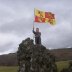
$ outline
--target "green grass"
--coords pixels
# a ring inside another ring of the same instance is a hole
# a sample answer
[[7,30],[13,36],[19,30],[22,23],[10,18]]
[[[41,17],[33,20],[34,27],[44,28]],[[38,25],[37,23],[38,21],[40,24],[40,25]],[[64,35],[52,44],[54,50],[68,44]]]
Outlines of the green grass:
[[58,70],[58,72],[59,72],[64,68],[68,68],[69,64],[69,61],[59,61],[61,62],[56,62]]
[[0,72],[17,72],[18,68],[19,67],[13,67],[11,66],[12,67],[7,66],[9,67],[5,66],[0,66]]
[[[18,68],[17,66],[14,67],[10,66],[12,67],[7,66],[9,67],[5,66],[0,66],[0,72],[17,72]],[[59,61],[61,62],[56,62],[58,70],[58,72],[60,72],[63,68],[67,68],[69,65],[69,61]]]

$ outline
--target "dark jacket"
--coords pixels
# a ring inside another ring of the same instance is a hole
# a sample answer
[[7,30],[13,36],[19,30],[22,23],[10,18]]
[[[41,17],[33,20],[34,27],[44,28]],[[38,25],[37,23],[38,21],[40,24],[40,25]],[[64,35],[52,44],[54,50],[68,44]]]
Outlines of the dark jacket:
[[41,44],[41,32],[35,32],[33,29],[33,32],[35,36],[35,43],[37,44]]
[[35,37],[41,37],[41,32],[35,32],[33,29],[33,33],[35,34]]

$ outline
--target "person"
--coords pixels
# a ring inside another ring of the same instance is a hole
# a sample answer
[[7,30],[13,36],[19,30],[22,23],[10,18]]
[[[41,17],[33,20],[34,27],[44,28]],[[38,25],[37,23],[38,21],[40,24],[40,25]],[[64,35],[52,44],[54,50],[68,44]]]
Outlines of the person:
[[37,27],[35,32],[33,27],[33,32],[35,36],[35,44],[38,45],[36,44],[41,45],[41,32],[39,31],[39,27],[38,29]]

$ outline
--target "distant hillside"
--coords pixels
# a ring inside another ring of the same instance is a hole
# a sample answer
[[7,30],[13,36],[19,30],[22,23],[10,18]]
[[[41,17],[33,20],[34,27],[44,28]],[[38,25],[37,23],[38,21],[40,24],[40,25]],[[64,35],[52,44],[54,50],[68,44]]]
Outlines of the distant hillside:
[[61,49],[55,49],[51,50],[51,53],[55,55],[57,61],[58,60],[72,60],[72,48],[63,48]]
[[[55,49],[51,50],[51,52],[54,56],[55,55],[57,61],[66,60],[72,60],[72,48],[64,48],[60,49]],[[17,57],[16,53],[9,53],[11,54],[1,55],[0,56],[0,66],[13,66],[17,65]]]
[[17,64],[17,57],[16,53],[9,53],[11,54],[1,55],[0,56],[0,66],[16,66]]

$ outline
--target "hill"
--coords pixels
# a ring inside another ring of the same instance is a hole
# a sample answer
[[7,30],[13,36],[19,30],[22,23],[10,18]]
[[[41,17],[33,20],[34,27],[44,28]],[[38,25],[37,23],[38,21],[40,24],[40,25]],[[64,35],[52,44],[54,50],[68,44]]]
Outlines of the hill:
[[72,60],[72,48],[63,48],[61,49],[55,49],[51,50],[51,53],[55,55],[57,61],[58,60],[59,61],[60,60],[61,61],[65,60],[63,61],[68,60]]
[[17,64],[17,57],[16,53],[9,53],[11,54],[1,55],[0,56],[0,66],[16,66]]
[[[50,50],[53,55],[55,55],[57,61],[63,61],[64,59],[64,61],[68,60],[72,60],[72,48],[64,48],[60,49],[54,49]],[[16,53],[9,53],[11,54],[1,55],[0,56],[0,66],[16,66],[17,64],[17,57]]]

